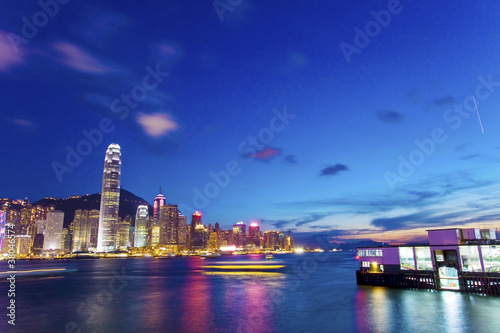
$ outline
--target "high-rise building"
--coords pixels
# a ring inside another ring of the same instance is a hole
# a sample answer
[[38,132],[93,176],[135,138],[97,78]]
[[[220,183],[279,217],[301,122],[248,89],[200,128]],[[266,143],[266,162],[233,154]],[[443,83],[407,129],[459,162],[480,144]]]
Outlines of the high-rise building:
[[147,246],[148,225],[149,219],[149,211],[147,205],[139,205],[136,212],[135,229],[134,243],[134,247],[143,247]]
[[184,215],[179,215],[178,220],[179,229],[178,234],[178,243],[181,244],[186,245],[186,242],[188,238],[187,236],[188,232],[187,225],[187,217]]
[[74,220],[71,225],[72,233],[72,241],[71,250],[72,252],[79,251],[95,250],[97,243],[97,239],[99,220],[99,210],[75,210]]
[[31,237],[28,235],[17,235],[15,236],[16,250],[16,254],[21,255],[29,255],[30,253],[30,249]]
[[132,219],[128,214],[124,219],[119,221],[117,225],[117,244],[116,248],[122,250],[126,250],[129,245],[129,239],[130,227],[132,220]]
[[70,234],[68,228],[64,228],[63,226],[61,236],[61,250],[63,250],[66,252],[70,252],[71,250],[70,245],[71,247],[71,239]]
[[220,249],[220,245],[218,241],[218,237],[217,232],[213,232],[209,234],[208,248],[211,250],[218,250]]
[[[194,236],[195,234],[196,226],[200,225],[203,226],[202,221],[202,215],[199,211],[195,211],[192,216],[191,224],[189,230],[189,250],[193,249]],[[200,230],[202,229],[197,229]]]
[[208,244],[208,229],[202,224],[196,224],[194,230],[191,234],[191,250],[203,250],[207,248]]
[[87,237],[88,235],[87,242],[88,249],[89,251],[93,251],[95,252],[97,248],[98,240],[99,221],[100,211],[96,209],[88,211],[88,222],[87,224],[88,228]]
[[112,251],[116,249],[117,224],[119,219],[120,179],[121,177],[121,147],[117,144],[110,144],[107,149],[105,157],[101,196],[99,224],[98,237],[98,244],[97,248],[98,252],[103,252]]
[[160,226],[156,225],[152,227],[151,232],[151,246],[156,246],[159,244],[160,240]]
[[75,210],[75,213],[73,222],[72,235],[72,242],[71,251],[73,252],[86,250],[88,246],[87,245],[87,233],[89,232],[88,223],[88,210]]
[[255,246],[260,246],[260,237],[261,239],[260,232],[260,228],[258,224],[254,222],[252,222],[249,227],[248,230],[248,239],[247,244]]
[[178,205],[169,204],[160,208],[160,214],[160,244],[179,244],[179,217],[180,213],[177,206]]
[[44,242],[43,246],[43,250],[61,250],[61,242],[63,225],[64,217],[64,212],[57,210],[53,210],[47,213],[47,218],[45,228]]
[[236,247],[244,247],[246,244],[246,226],[243,222],[239,222],[233,225],[233,236],[234,242]]
[[160,217],[161,207],[165,206],[166,202],[166,199],[161,192],[161,188],[160,186],[159,194],[155,197],[154,201],[153,210],[153,223],[159,221]]
[[294,242],[291,233],[290,229],[286,238],[285,246],[285,250],[288,251],[289,251],[293,250],[294,246]]

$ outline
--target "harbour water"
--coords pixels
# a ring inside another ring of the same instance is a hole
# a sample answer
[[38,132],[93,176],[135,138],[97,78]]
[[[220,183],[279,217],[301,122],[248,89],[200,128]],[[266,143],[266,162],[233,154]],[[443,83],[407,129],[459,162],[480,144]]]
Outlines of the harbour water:
[[[82,260],[17,262],[16,269],[68,268],[69,272],[61,275],[16,277],[16,327],[8,325],[5,313],[0,323],[0,332],[247,332],[497,332],[500,326],[500,298],[439,291],[405,290],[356,286],[355,270],[359,267],[353,253],[337,253],[275,255],[273,261],[283,260],[287,267],[283,272],[222,272],[207,270],[203,266],[223,261],[263,261],[264,255],[223,256],[217,259],[202,259],[195,257]],[[3,278],[0,284],[2,307],[6,314],[8,284]],[[1,271],[7,270],[2,261]]]

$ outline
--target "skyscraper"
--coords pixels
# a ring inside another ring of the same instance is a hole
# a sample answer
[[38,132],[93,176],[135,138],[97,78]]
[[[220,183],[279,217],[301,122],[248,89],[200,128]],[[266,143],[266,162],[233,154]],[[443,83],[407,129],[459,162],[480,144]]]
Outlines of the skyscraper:
[[187,235],[188,234],[187,227],[187,217],[184,215],[179,215],[178,222],[179,229],[178,232],[178,243],[186,245]]
[[147,246],[147,240],[149,215],[148,206],[146,205],[139,205],[136,212],[135,229],[134,247],[143,247]]
[[197,228],[197,226],[203,226],[202,219],[202,214],[198,211],[197,211],[193,213],[190,227],[189,236],[189,249],[191,250],[195,248],[195,247],[200,248],[200,244],[204,244],[201,238],[203,236],[201,230],[204,228]]
[[246,243],[246,226],[243,222],[239,222],[233,225],[233,236],[236,247],[245,247]]
[[177,206],[178,205],[168,204],[168,205],[161,207],[160,214],[160,244],[179,244],[179,217],[180,213]]
[[98,241],[97,252],[104,252],[116,250],[116,239],[119,208],[120,190],[121,164],[121,150],[119,144],[110,144],[107,149],[105,157],[104,166],[99,219]]
[[88,210],[75,210],[73,225],[73,233],[71,251],[73,252],[86,250],[88,248],[87,241],[87,233],[89,232],[88,223]]
[[250,244],[254,246],[260,246],[260,229],[258,224],[254,222],[252,222],[249,227],[248,229],[248,233],[247,238],[248,236],[248,240],[247,244]]
[[126,250],[129,245],[129,240],[130,226],[132,221],[132,217],[128,215],[123,218],[125,219],[119,221],[117,224],[117,243],[116,248],[122,250]]
[[45,228],[44,242],[43,246],[43,250],[57,250],[61,249],[61,241],[63,225],[64,217],[64,212],[58,210],[54,210],[47,213],[47,218]]
[[160,217],[160,215],[161,207],[165,206],[166,202],[166,198],[162,195],[161,191],[161,187],[160,186],[159,194],[155,197],[154,201],[153,212],[153,222],[156,224],[158,221]]

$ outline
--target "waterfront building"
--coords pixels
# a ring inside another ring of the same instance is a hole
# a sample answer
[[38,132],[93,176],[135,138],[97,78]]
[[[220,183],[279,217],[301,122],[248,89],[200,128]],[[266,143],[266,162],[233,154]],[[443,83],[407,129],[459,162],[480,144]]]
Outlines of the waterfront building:
[[148,227],[149,217],[149,211],[147,205],[139,205],[136,212],[135,229],[134,243],[134,247],[145,247],[147,244]]
[[103,176],[101,196],[98,237],[98,243],[97,248],[98,252],[106,252],[116,250],[116,245],[117,225],[119,218],[120,181],[121,175],[121,147],[117,144],[110,144],[107,149],[105,156]]
[[15,238],[16,250],[16,254],[22,256],[26,256],[30,254],[31,240],[31,239],[30,235],[16,235]]
[[237,248],[240,247],[245,247],[246,245],[246,226],[243,222],[239,222],[233,225],[233,236],[234,244]]
[[130,226],[129,229],[129,243],[130,247],[134,247],[135,241],[135,226]]
[[195,228],[191,234],[191,250],[203,250],[207,249],[208,245],[208,229],[202,224],[197,224],[196,223]]
[[261,236],[260,229],[259,225],[257,223],[253,222],[254,223],[251,223],[248,229],[248,244],[253,246],[254,247],[260,247],[260,240]]
[[95,252],[97,248],[98,242],[98,235],[99,225],[100,211],[96,209],[95,209],[88,211],[87,229],[88,227],[87,236],[87,250]]
[[294,246],[294,242],[291,233],[291,231],[289,231],[287,236],[286,238],[285,245],[284,247],[285,251],[289,251],[293,250]]
[[220,249],[220,245],[218,241],[218,236],[217,232],[211,232],[209,235],[208,249],[213,250],[218,250]]
[[124,219],[119,221],[117,225],[117,244],[116,248],[120,250],[125,250],[128,248],[129,244],[129,239],[130,227],[132,220],[132,219],[128,214]]
[[151,246],[155,246],[159,245],[160,239],[160,226],[156,225],[152,227],[151,232]]
[[277,250],[282,248],[282,243],[280,239],[280,232],[274,231],[266,231],[264,234],[264,248],[268,250]]
[[187,235],[188,235],[187,222],[187,217],[184,215],[179,215],[178,220],[179,229],[178,234],[178,243],[183,245],[186,246],[186,242],[188,238]]
[[495,229],[486,229],[470,228],[466,229],[453,228],[447,229],[428,230],[429,245],[401,246],[362,247],[357,248],[357,255],[360,265],[360,269],[357,274],[358,284],[381,284],[391,286],[403,286],[419,288],[419,284],[426,289],[451,290],[457,290],[473,292],[477,290],[487,294],[496,291],[500,294],[500,240],[497,240]]
[[82,251],[86,251],[90,249],[95,249],[97,245],[97,241],[99,220],[99,210],[76,210],[75,212],[74,219],[71,225],[72,233],[71,252]]
[[160,244],[179,244],[179,217],[180,213],[176,205],[170,204],[161,207],[160,212]]
[[87,242],[88,222],[88,211],[79,209],[75,211],[74,218],[72,225],[72,242],[71,251],[73,252],[86,250],[87,246]]
[[61,250],[61,242],[63,225],[64,217],[64,212],[57,210],[53,210],[47,213],[47,218],[45,228],[44,241],[43,250]]
[[[198,234],[201,234],[200,233],[202,229],[199,228],[197,229],[197,226],[203,226],[202,221],[202,215],[199,211],[195,211],[192,216],[191,224],[189,230],[189,250],[192,250],[195,236],[195,230],[197,230],[198,230]],[[197,243],[199,243],[199,239],[201,235],[197,235],[196,238],[197,239]]]
[[161,208],[166,205],[166,199],[162,193],[161,188],[160,186],[159,193],[155,198],[154,200],[153,211],[153,221],[155,224],[159,221],[160,217]]
[[61,241],[61,250],[65,251],[66,252],[71,252],[71,235],[68,229],[69,228],[62,228]]

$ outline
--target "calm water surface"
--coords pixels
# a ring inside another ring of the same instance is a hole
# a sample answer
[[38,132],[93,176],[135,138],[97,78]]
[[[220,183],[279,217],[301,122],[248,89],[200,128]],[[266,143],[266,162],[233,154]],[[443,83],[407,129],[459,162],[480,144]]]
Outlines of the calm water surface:
[[[17,262],[17,268],[65,267],[78,270],[61,276],[18,278],[16,285],[16,329],[7,324],[5,309],[0,324],[0,332],[65,332],[66,325],[76,327],[83,332],[491,332],[500,332],[500,298],[467,295],[453,292],[432,292],[356,286],[355,271],[358,266],[352,253],[330,253],[332,254],[275,255],[275,260],[283,260],[288,267],[284,273],[266,274],[247,273],[233,274],[208,273],[201,267],[218,261],[263,260],[263,255],[227,256],[217,259],[202,260],[198,257],[163,259],[112,259],[69,261],[47,261]],[[0,284],[0,300],[4,310],[7,303],[7,283],[3,280]],[[5,264],[1,263],[1,270],[5,271]]]

